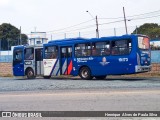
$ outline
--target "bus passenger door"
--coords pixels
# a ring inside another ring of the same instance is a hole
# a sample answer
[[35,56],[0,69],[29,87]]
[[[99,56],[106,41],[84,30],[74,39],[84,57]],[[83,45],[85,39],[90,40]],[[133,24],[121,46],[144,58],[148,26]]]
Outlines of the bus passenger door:
[[35,49],[35,67],[36,75],[42,75],[43,73],[43,61],[42,48],[37,48],[39,49]]
[[22,47],[20,48],[15,48],[13,52],[13,75],[16,76],[24,76],[25,75],[24,70],[24,48]]
[[73,65],[72,60],[72,47],[71,46],[67,46],[65,47],[61,47],[61,54],[60,59],[61,57],[60,68],[60,74],[63,75],[68,75],[72,74]]

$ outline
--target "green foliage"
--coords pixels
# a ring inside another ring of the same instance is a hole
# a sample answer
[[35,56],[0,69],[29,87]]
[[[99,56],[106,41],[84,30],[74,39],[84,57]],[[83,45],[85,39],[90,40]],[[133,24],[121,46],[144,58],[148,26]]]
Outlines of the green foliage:
[[160,26],[158,24],[154,23],[146,23],[142,25],[141,26],[134,30],[132,34],[143,34],[148,36],[152,39],[159,39],[160,37]]
[[[1,50],[6,50],[10,49],[11,46],[14,46],[19,45],[20,37],[20,30],[16,28],[16,27],[12,25],[7,23],[2,23],[4,24],[0,25],[0,34],[1,46]],[[21,34],[22,45],[23,44],[27,44],[27,39],[28,39],[27,35],[23,34]]]

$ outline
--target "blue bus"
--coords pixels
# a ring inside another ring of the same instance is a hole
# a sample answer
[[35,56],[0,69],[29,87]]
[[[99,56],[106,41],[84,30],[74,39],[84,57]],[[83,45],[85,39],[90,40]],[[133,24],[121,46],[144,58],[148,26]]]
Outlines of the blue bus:
[[42,76],[43,74],[43,45],[41,44],[37,44],[39,45],[31,46],[18,46],[14,47],[13,52],[13,75],[16,76],[27,76],[28,79],[32,79],[36,77],[37,76]]
[[[50,41],[46,44],[43,44],[43,51],[42,49],[43,57],[43,63],[40,64],[44,67],[41,67],[43,72],[41,75],[45,78],[49,78],[52,76],[68,75],[79,76],[83,79],[91,79],[94,77],[97,79],[105,79],[107,75],[114,75],[133,74],[138,73],[147,72],[151,70],[151,60],[150,45],[149,38],[144,35],[124,35],[122,36],[105,37],[99,38],[90,38],[92,39],[77,38],[58,40]],[[24,66],[24,71],[22,71],[23,75],[30,76],[27,78],[34,78],[37,74],[36,75],[33,69],[33,75],[27,75],[26,69],[28,68]]]

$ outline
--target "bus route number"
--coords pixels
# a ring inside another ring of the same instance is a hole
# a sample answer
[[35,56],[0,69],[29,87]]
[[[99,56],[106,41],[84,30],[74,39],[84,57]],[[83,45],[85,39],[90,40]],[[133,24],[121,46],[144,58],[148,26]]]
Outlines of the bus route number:
[[119,62],[128,62],[128,58],[119,58]]

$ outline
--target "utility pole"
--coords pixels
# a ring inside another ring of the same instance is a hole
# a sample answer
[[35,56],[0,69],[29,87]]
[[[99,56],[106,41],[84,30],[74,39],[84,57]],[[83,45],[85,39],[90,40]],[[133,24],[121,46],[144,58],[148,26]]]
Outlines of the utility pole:
[[[98,23],[98,19],[96,14],[96,37],[99,38],[99,34]],[[89,11],[85,11],[88,12],[93,19],[95,19]]]
[[125,10],[123,6],[123,10],[124,18],[125,26],[126,34],[128,34],[127,26],[126,19]]
[[98,19],[96,15],[96,28],[97,38],[99,38],[99,34],[98,23]]
[[22,45],[21,36],[21,25],[20,28],[20,45]]
[[138,29],[137,31],[138,27],[136,25],[136,34],[138,34]]
[[114,28],[114,36],[116,36],[116,28]]

